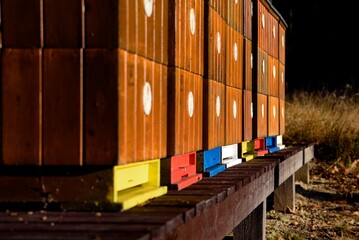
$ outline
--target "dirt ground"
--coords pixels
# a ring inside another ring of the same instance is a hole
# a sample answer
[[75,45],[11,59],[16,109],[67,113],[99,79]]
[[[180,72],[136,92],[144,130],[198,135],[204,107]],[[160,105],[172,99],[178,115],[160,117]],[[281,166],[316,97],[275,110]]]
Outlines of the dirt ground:
[[310,183],[296,182],[296,205],[295,209],[289,209],[285,212],[277,212],[273,210],[267,213],[266,235],[268,239],[288,240],[292,239],[296,240],[305,239],[339,239],[343,240],[352,239],[359,239],[359,160],[353,162],[350,167],[344,167],[337,163],[327,164],[325,162],[314,159],[310,164]]

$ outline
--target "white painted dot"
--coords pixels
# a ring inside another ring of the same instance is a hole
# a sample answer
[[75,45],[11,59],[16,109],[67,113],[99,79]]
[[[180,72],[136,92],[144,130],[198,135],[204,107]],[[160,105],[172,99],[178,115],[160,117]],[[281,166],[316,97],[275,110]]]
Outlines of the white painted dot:
[[276,26],[274,25],[272,30],[273,38],[276,38]]
[[195,33],[196,27],[196,19],[195,12],[193,8],[191,8],[190,11],[190,18],[189,16],[190,22],[190,30],[192,35],[196,34]]
[[194,97],[192,91],[190,91],[188,95],[187,100],[188,113],[190,117],[192,117],[194,112]]
[[273,106],[273,117],[275,120],[276,116],[276,106]]
[[262,63],[262,72],[264,75],[265,71],[265,61],[263,58]]
[[277,66],[273,65],[273,71],[272,69],[273,73],[273,77],[275,80],[276,76],[276,67]]
[[152,105],[152,93],[150,84],[147,82],[146,82],[143,87],[143,94],[142,98],[143,104],[143,108],[146,115],[149,115],[151,113]]
[[221,51],[221,37],[219,32],[217,32],[217,51],[219,55]]
[[251,53],[251,60],[250,58],[251,69],[253,69],[253,53]]
[[235,120],[237,116],[237,104],[235,100],[233,102],[233,116]]
[[148,18],[149,17],[152,15],[153,7],[153,0],[143,0],[144,8],[145,12]]
[[238,0],[235,0],[235,4],[238,4]]
[[238,59],[238,47],[237,43],[234,43],[233,53],[234,55],[234,60],[237,61]]
[[263,103],[261,106],[261,117],[264,118],[265,108]]
[[251,118],[253,119],[254,114],[253,111],[253,102],[251,102],[250,111]]
[[219,117],[220,115],[221,105],[221,101],[219,96],[217,96],[216,99],[216,116]]
[[263,12],[262,14],[262,18],[261,16],[262,22],[262,28],[265,28],[265,16]]

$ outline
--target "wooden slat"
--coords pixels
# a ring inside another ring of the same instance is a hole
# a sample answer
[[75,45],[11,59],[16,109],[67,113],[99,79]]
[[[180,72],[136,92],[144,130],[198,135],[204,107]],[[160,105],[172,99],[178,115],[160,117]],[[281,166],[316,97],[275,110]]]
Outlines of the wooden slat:
[[245,38],[244,41],[244,52],[245,50],[244,56],[245,54],[244,61],[244,89],[252,91],[252,71],[254,66],[252,65],[254,64],[253,59],[252,42],[251,40]]
[[205,43],[204,51],[208,54],[208,58],[204,60],[209,62],[205,64],[209,67],[205,68],[204,77],[209,79],[223,83],[225,83],[225,73],[226,69],[225,65],[226,55],[226,26],[227,26],[225,22],[216,11],[209,7],[208,11],[208,18],[204,20],[206,23],[205,28],[207,28],[207,36],[204,36],[208,39]]
[[240,143],[242,141],[243,131],[242,126],[243,122],[243,92],[242,90],[226,86],[226,101],[225,105],[226,109],[226,114],[225,137],[225,145]]
[[2,157],[2,164],[13,165],[40,165],[42,160],[41,157],[41,131],[42,127],[41,120],[41,110],[42,66],[42,49],[13,49],[7,48],[2,50],[1,65],[2,69],[1,73],[2,81]]
[[84,0],[67,0],[59,1],[47,0],[43,0],[44,22],[44,46],[50,48],[54,47],[71,48],[79,48],[84,47],[84,32],[85,28],[84,23]]
[[263,49],[259,48],[258,47],[257,66],[257,92],[260,93],[264,94],[268,94],[268,68],[269,64],[268,59],[268,55]]
[[237,31],[243,34],[243,0],[230,0],[228,1],[227,2],[228,13],[227,20],[228,24],[232,27]]
[[86,165],[116,165],[118,162],[118,120],[118,93],[117,89],[119,74],[125,74],[123,70],[118,71],[119,61],[119,52],[115,49],[84,49],[84,109],[85,119],[84,123],[85,151],[85,161]]
[[279,25],[279,39],[278,37],[279,45],[279,60],[284,66],[285,64],[285,60],[286,60],[285,56],[286,44],[285,28],[281,25]]
[[10,48],[39,48],[43,47],[43,15],[42,11],[43,5],[43,0],[30,0],[26,1],[20,0],[2,0],[2,15],[3,47]]
[[268,98],[266,95],[260,94],[258,93],[256,97],[257,99],[256,109],[255,114],[255,120],[256,126],[255,128],[256,138],[260,138],[268,136],[268,129],[267,125],[268,121]]
[[82,165],[83,161],[82,148],[82,129],[83,108],[82,104],[83,84],[83,53],[81,49],[44,49],[43,76],[43,163],[46,165]]
[[281,99],[279,101],[279,134],[282,135],[285,133],[285,120],[286,116],[285,111],[285,101]]
[[227,86],[231,86],[239,89],[243,89],[243,75],[244,77],[243,68],[244,52],[243,47],[244,43],[242,34],[236,30],[229,26],[226,26],[226,30],[227,34],[226,39],[226,74],[225,83]]
[[203,20],[204,14],[204,7],[202,2],[192,0],[188,1],[181,0],[177,1],[168,1],[169,7],[168,33],[169,43],[168,47],[169,53],[169,66],[177,67],[195,73],[199,75],[203,75],[204,29],[204,24]]
[[205,79],[203,84],[204,86],[203,95],[204,93],[203,113],[204,111],[203,120],[203,148],[206,149],[214,149],[212,148],[223,146],[225,141],[225,132],[223,131],[225,124],[225,85],[214,81]]
[[275,136],[279,135],[280,119],[281,118],[280,113],[279,99],[275,97],[269,96],[268,97],[268,136]]
[[285,78],[285,66],[281,63],[279,63],[279,76],[278,74],[279,82],[279,98],[283,100],[285,99],[285,92],[286,88],[285,85],[286,87]]
[[243,35],[250,40],[252,39],[252,17],[253,11],[252,13],[253,7],[252,9],[253,5],[252,4],[253,0],[243,0],[244,12],[244,22]]
[[248,141],[253,139],[253,118],[254,113],[252,97],[252,91],[243,90],[243,139],[244,141]]
[[267,73],[268,73],[267,79],[268,83],[268,95],[270,96],[277,97],[278,99],[279,93],[279,80],[280,74],[278,66],[278,60],[273,57],[269,55],[268,56],[268,69]]
[[[168,126],[167,131],[167,155],[177,155],[199,150],[202,149],[202,132],[203,110],[202,112],[203,104],[203,79],[202,77],[186,71],[176,68],[169,68],[168,87],[168,113],[167,122]],[[193,106],[192,104],[191,96],[193,96]]]

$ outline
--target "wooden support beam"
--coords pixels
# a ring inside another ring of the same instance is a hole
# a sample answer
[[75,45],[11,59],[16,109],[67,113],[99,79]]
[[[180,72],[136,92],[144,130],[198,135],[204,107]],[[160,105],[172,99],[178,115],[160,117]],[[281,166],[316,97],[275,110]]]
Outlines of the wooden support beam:
[[274,210],[279,211],[285,211],[289,208],[294,211],[295,209],[295,182],[294,175],[291,175],[288,179],[283,182],[278,188],[274,190]]
[[310,170],[309,163],[305,163],[295,174],[295,180],[298,181],[302,181],[304,183],[308,184],[310,181],[310,173],[309,175]]
[[266,239],[265,235],[266,231],[265,232],[266,226],[266,201],[263,201],[257,208],[253,210],[253,212],[248,215],[238,226],[234,228],[233,233],[233,239],[235,240],[260,239]]

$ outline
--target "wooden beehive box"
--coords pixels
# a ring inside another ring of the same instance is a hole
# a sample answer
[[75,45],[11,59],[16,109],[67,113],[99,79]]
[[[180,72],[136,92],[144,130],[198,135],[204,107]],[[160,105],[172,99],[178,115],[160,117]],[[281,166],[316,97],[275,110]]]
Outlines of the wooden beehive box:
[[225,85],[221,83],[211,80],[205,79],[203,83],[203,92],[204,98],[203,107],[204,108],[203,115],[203,149],[211,149],[220,146],[224,145],[225,139],[225,130],[224,132],[225,124]]
[[138,0],[126,1],[122,0],[118,1],[109,1],[87,0],[85,2],[86,7],[85,16],[85,44],[86,48],[121,48],[129,52],[134,53],[163,64],[168,64],[168,0],[144,1]]
[[280,115],[279,99],[276,97],[268,96],[268,136],[274,136],[279,135],[279,131]]
[[167,103],[167,67],[121,49],[87,49],[85,53],[85,110],[86,162],[93,164],[122,164],[164,157],[166,156]]
[[244,56],[245,54],[244,61],[244,89],[252,91],[252,80],[253,72],[252,74],[253,68],[253,60],[252,41],[248,39],[245,38],[244,41]]
[[266,137],[268,133],[268,129],[267,125],[268,121],[268,98],[267,96],[263,94],[257,93],[256,96],[256,102],[254,105],[255,109],[254,110],[255,115],[254,118],[255,118],[254,122],[255,126],[254,127],[255,134],[254,138],[261,138]]
[[204,7],[202,1],[189,0],[179,0],[177,1],[169,1],[169,18],[168,35],[169,41],[168,45],[169,55],[169,66],[181,68],[199,75],[203,75],[204,61],[203,55],[204,43]]
[[226,86],[231,86],[239,89],[243,89],[243,79],[244,75],[243,71],[244,65],[243,63],[244,59],[244,48],[243,50],[244,43],[242,34],[230,26],[227,26],[227,32],[226,55],[226,64],[225,62],[226,67],[225,82]]
[[232,27],[234,29],[242,34],[243,34],[243,26],[244,14],[243,7],[244,1],[242,0],[228,0],[227,3],[228,12],[227,13],[227,19],[228,25]]
[[204,50],[205,54],[205,59],[204,77],[218,82],[225,83],[226,61],[226,36],[227,34],[226,23],[223,19],[212,7],[205,5],[207,8],[204,10],[207,11],[205,20],[206,24],[205,28],[207,33]]
[[172,67],[168,69],[168,113],[167,122],[168,126],[167,131],[167,155],[177,155],[199,150],[202,149],[203,113],[203,77],[187,71],[177,68]]
[[253,1],[255,0],[243,0],[243,6],[244,10],[243,17],[244,18],[243,23],[243,33],[244,37],[250,40],[252,40],[252,31],[253,13]]
[[[243,132],[242,125],[244,121],[242,112],[243,108],[243,94],[241,89],[234,88],[230,86],[226,86],[226,114],[225,137],[225,145],[235,144],[241,142],[243,138]],[[245,127],[249,127],[248,125]]]
[[252,91],[244,90],[243,93],[243,140],[245,141],[249,141],[253,139],[253,135],[254,107],[252,97],[253,96]]
[[278,60],[275,58],[269,55],[268,56],[268,74],[267,78],[268,82],[268,95],[276,97],[280,96],[279,95],[279,79],[278,81],[280,74],[278,64]]

